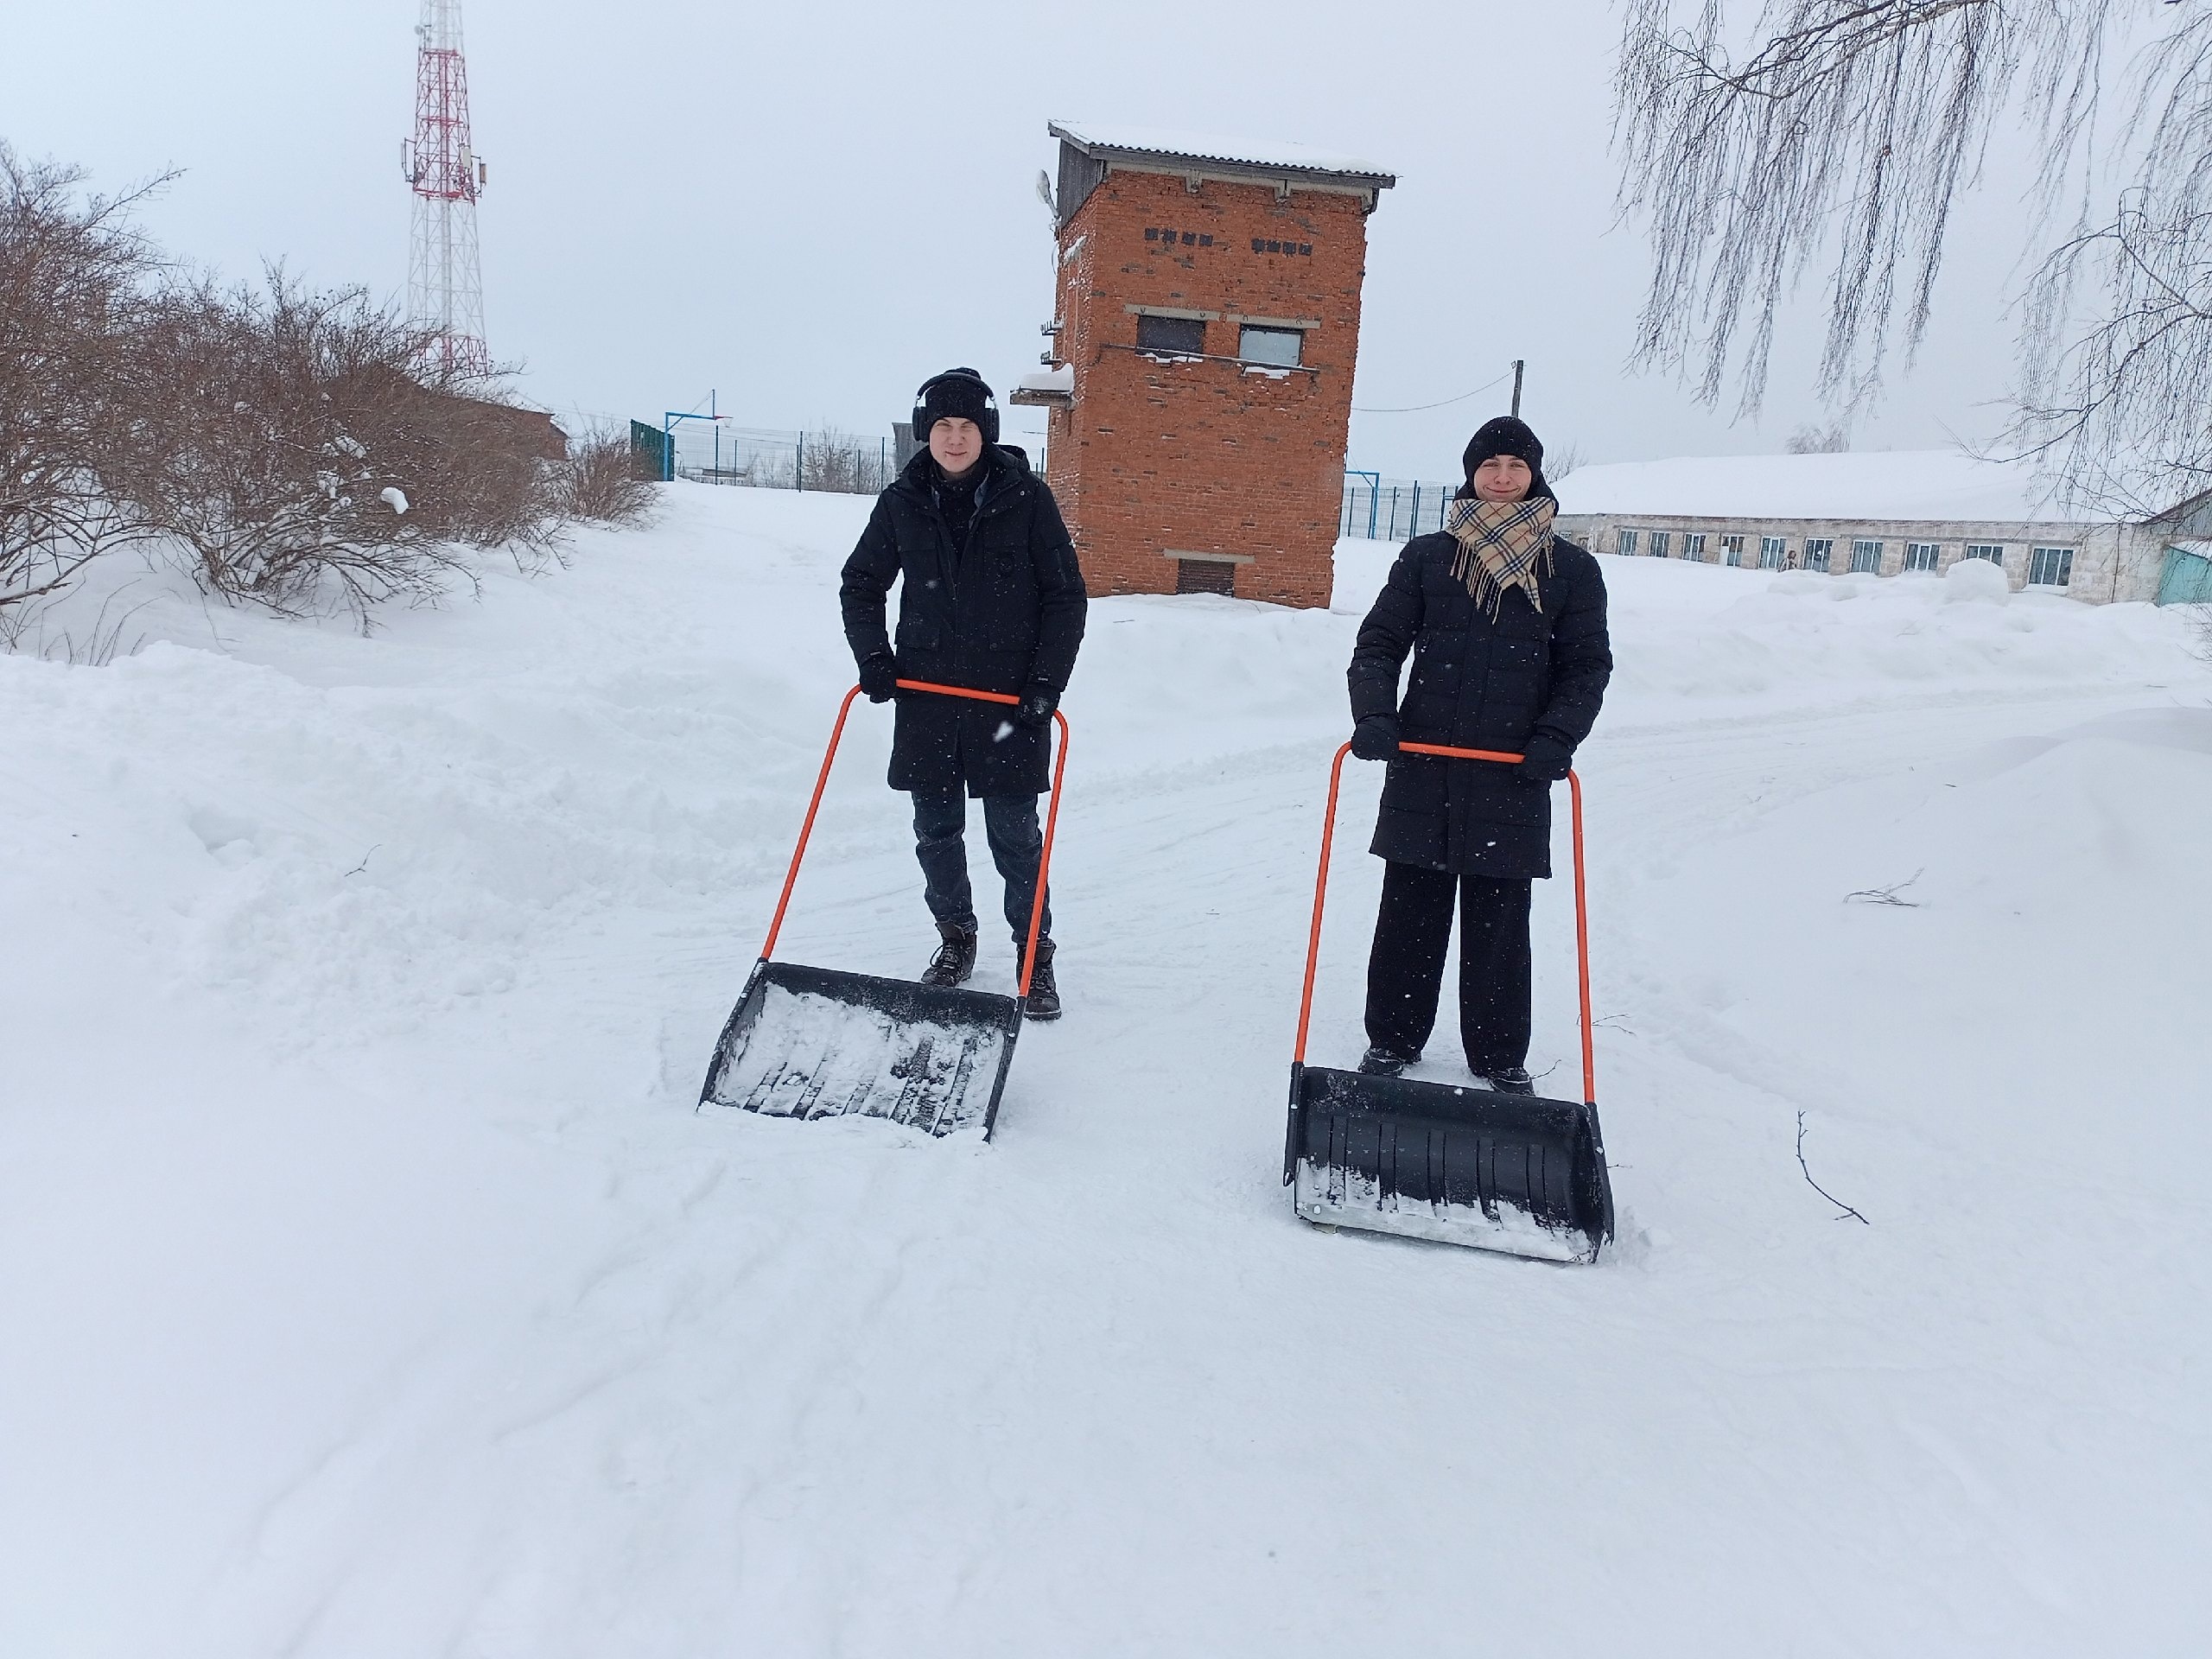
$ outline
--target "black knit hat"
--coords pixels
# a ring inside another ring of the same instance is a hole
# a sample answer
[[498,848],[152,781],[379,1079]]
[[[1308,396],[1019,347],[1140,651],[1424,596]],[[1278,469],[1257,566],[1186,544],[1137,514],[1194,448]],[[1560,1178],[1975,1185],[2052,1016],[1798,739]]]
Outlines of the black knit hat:
[[1464,451],[1463,467],[1468,484],[1459,493],[1471,496],[1473,475],[1484,461],[1499,456],[1511,456],[1522,460],[1529,467],[1532,476],[1528,498],[1555,499],[1542,473],[1543,446],[1530,427],[1516,416],[1498,416],[1482,424]]
[[912,419],[913,437],[918,443],[926,443],[931,428],[939,418],[964,418],[977,424],[987,444],[996,444],[999,435],[999,410],[991,390],[974,368],[958,366],[931,378],[918,390]]
[[1531,429],[1516,416],[1501,416],[1486,422],[1471,438],[1463,455],[1464,474],[1470,480],[1483,461],[1503,454],[1523,460],[1533,471],[1541,471],[1544,448]]

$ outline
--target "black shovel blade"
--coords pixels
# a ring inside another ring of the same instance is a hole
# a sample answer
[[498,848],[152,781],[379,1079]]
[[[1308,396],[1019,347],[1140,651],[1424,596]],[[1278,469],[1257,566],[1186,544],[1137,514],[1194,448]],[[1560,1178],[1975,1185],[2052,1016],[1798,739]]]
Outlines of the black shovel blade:
[[1311,1222],[1398,1235],[1552,1261],[1591,1262],[1614,1234],[1611,1197],[1595,1105],[1405,1078],[1294,1065],[1286,1182],[1294,1185],[1297,1212]]
[[884,1118],[942,1137],[979,1126],[988,1139],[1021,1021],[1020,1002],[1013,997],[762,960],[722,1031],[701,1096],[700,1109],[714,1105],[803,1119],[856,1115]]

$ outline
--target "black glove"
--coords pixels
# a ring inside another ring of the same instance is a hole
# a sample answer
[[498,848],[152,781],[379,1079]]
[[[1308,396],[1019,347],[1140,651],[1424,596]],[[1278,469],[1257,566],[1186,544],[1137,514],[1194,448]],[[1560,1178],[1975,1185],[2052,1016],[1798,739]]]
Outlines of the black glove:
[[861,689],[871,702],[879,704],[891,700],[896,694],[897,671],[894,658],[888,652],[878,652],[863,659],[858,665],[858,680]]
[[1396,758],[1399,751],[1400,728],[1397,717],[1389,715],[1372,715],[1358,720],[1351,741],[1351,753],[1357,759],[1371,761],[1387,761]]
[[1573,750],[1571,746],[1555,737],[1541,732],[1533,734],[1522,746],[1523,759],[1515,768],[1516,776],[1526,782],[1547,785],[1565,779],[1570,772]]
[[1020,724],[1034,728],[1049,725],[1061,696],[1058,690],[1041,681],[1033,681],[1023,690],[1015,716]]

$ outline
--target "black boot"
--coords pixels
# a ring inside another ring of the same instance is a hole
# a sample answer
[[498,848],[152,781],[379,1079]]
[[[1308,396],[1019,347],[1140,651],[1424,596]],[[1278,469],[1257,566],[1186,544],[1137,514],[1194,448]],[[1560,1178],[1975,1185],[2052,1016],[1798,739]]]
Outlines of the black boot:
[[921,978],[922,984],[942,987],[958,987],[970,977],[976,962],[978,936],[976,929],[940,923],[939,929],[943,942]]
[[1495,1092],[1521,1095],[1534,1095],[1535,1090],[1533,1079],[1525,1068],[1516,1066],[1494,1069],[1485,1073],[1478,1073],[1478,1078]]
[[1035,962],[1024,1005],[1025,1016],[1032,1020],[1046,1021],[1056,1020],[1061,1016],[1062,1006],[1053,971],[1053,961],[1056,947],[1050,938],[1039,938],[1035,947]]
[[1378,1045],[1369,1048],[1357,1068],[1361,1074],[1395,1077],[1420,1058],[1418,1055],[1408,1056],[1399,1054]]

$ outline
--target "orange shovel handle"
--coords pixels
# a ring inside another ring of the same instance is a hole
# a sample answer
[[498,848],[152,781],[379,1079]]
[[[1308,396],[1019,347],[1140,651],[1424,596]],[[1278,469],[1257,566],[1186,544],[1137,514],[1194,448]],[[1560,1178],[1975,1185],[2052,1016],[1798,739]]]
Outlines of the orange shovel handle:
[[[1594,1053],[1589,956],[1582,785],[1579,775],[1570,769],[1567,779],[1570,787],[1584,1091],[1585,1103],[1595,1105]],[[1336,751],[1331,773],[1294,1062],[1303,1065],[1306,1049],[1343,763],[1352,747],[1347,741]],[[1516,753],[1408,742],[1398,745],[1402,753],[1517,766],[1525,757]]]
[[[760,957],[765,961],[772,957],[853,702],[861,691],[855,684],[842,699]],[[1052,795],[1041,848],[1035,899],[1033,902],[1017,995],[1025,999],[1028,992],[1046,896],[1046,887],[1071,731],[1065,716],[1055,709],[1053,716],[1059,728],[1060,740],[1052,777]],[[957,686],[900,679],[894,683],[899,690],[1018,707],[1019,696]]]

